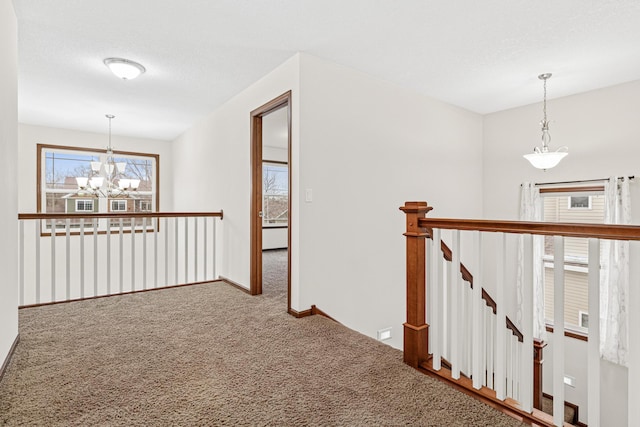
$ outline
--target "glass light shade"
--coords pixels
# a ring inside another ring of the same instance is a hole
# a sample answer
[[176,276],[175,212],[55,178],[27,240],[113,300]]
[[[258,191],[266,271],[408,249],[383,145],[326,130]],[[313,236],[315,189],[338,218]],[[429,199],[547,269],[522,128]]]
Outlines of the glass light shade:
[[557,151],[555,152],[538,152],[522,156],[526,159],[536,168],[544,170],[550,169],[558,165],[559,163],[568,153],[564,152]]
[[140,181],[139,179],[131,179],[130,184],[131,188],[134,190],[135,190],[139,187]]
[[128,188],[130,184],[130,180],[128,179],[120,179],[118,182],[119,187],[120,189],[124,189]]
[[107,164],[106,163],[105,168],[107,175],[112,175],[113,172],[115,167],[114,166],[113,164]]
[[76,177],[76,181],[79,188],[87,188],[88,178],[84,177]]
[[106,58],[103,62],[113,73],[115,75],[120,78],[125,80],[129,80],[134,79],[146,71],[145,67],[138,63],[133,61],[121,58]]
[[103,184],[104,180],[104,177],[92,177],[89,182],[92,188],[101,188]]
[[115,164],[119,173],[124,173],[126,168],[126,163],[124,162],[119,162]]
[[91,164],[91,169],[95,172],[99,172],[102,164],[101,163],[101,162],[92,161]]

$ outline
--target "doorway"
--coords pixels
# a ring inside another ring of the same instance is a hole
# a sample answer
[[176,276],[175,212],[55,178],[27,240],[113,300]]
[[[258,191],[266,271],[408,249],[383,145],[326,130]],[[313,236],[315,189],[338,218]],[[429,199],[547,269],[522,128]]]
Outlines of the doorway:
[[291,200],[289,196],[291,192],[291,93],[290,91],[251,111],[251,217],[250,294],[255,295],[262,294],[264,282],[263,272],[265,251],[269,251],[267,261],[275,260],[282,267],[282,263],[286,261],[286,271],[281,275],[286,282],[287,312],[291,307]]

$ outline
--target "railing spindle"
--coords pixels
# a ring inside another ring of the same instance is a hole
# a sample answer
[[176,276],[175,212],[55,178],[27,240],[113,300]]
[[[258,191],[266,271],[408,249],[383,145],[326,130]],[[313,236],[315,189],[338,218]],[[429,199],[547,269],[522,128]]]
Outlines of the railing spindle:
[[65,284],[66,300],[71,299],[71,272],[70,274],[71,266],[70,241],[70,218],[66,218],[65,221]]
[[505,366],[506,346],[504,330],[504,326],[506,322],[505,295],[505,279],[506,257],[506,235],[500,232],[498,236],[497,261],[496,272],[497,270],[496,291],[496,312],[495,333],[496,341],[495,364],[495,385],[496,397],[501,400],[506,399],[505,381],[506,373]]
[[564,363],[565,359],[564,328],[565,321],[564,318],[564,293],[565,289],[564,276],[564,238],[561,236],[554,236],[553,240],[554,244],[554,332],[553,353],[553,418],[556,426],[562,426],[564,422]]
[[169,282],[168,280],[169,274],[169,237],[170,235],[168,226],[169,222],[168,218],[163,218],[164,228],[164,252],[165,258],[164,262],[165,270],[165,277],[164,286],[168,286]]
[[600,427],[600,351],[599,347],[600,339],[600,317],[599,319],[600,308],[600,243],[599,239],[590,238],[588,244],[589,249],[588,260],[588,307],[590,315],[589,319],[588,342],[588,372],[589,372],[587,389],[588,411],[588,423],[589,427]]
[[106,282],[107,294],[111,294],[111,220],[107,218],[106,225],[106,251],[107,255],[106,262]]
[[532,413],[533,381],[533,277],[533,246],[534,240],[532,234],[526,234],[523,236],[524,246],[524,276],[522,306],[522,324],[523,344],[527,351],[521,352],[522,357],[519,364],[521,368],[519,380],[522,390],[519,400],[525,412]]
[[142,223],[143,246],[143,289],[147,289],[147,219],[148,218],[144,217]]
[[483,311],[484,301],[482,298],[482,262],[481,258],[482,250],[482,236],[480,232],[474,232],[474,249],[476,254],[476,258],[475,262],[476,270],[474,277],[472,305],[472,361],[473,387],[477,389],[481,388],[486,371],[483,361],[483,343],[487,340],[484,334],[483,321]]
[[[203,217],[203,229],[204,227],[203,234],[204,238],[203,251],[203,273],[205,281],[209,280],[207,273],[207,265],[209,260],[208,257],[208,227],[207,225],[209,221],[209,217]],[[215,222],[215,217],[214,220]]]
[[197,218],[194,218],[194,257],[193,255],[194,261],[194,282],[198,282],[199,277],[198,270],[198,222],[199,218],[195,217]]
[[41,232],[42,220],[36,220],[35,246],[35,255],[36,259],[35,264],[35,273],[36,277],[35,281],[36,291],[35,300],[36,304],[40,304],[41,278],[41,260],[40,262],[41,254],[41,249],[40,245],[41,239]]
[[19,283],[20,291],[19,297],[20,305],[24,305],[25,289],[24,283],[25,283],[24,277],[25,273],[24,266],[24,254],[25,250],[24,237],[24,222],[19,220],[19,270],[20,276]]
[[51,301],[56,301],[56,247],[55,240],[56,234],[57,220],[53,219],[51,223],[51,252],[50,256],[51,264]]
[[432,345],[431,349],[432,353],[432,364],[434,370],[441,370],[442,344],[442,332],[443,328],[442,315],[442,309],[443,303],[442,294],[443,278],[442,259],[440,250],[441,246],[441,229],[433,229],[432,244],[433,249],[431,259],[431,272],[432,276],[429,286],[432,290],[431,294],[432,302],[431,323],[430,327],[431,331],[430,335]]
[[120,293],[124,293],[124,247],[123,218],[120,218],[119,221],[119,287]]
[[154,218],[152,224],[154,231],[153,235],[154,237],[154,287],[158,289],[158,238],[159,218]]
[[83,298],[85,297],[85,261],[84,263],[85,256],[84,251],[85,253],[85,219],[81,217],[80,222],[80,297]]
[[94,291],[93,296],[98,296],[98,222],[96,219],[92,219],[93,233],[93,268],[94,276],[93,287]]
[[456,379],[460,379],[461,349],[463,334],[459,333],[461,325],[461,295],[460,254],[460,230],[453,230],[452,256],[451,271],[451,287],[450,291],[451,297],[451,302],[450,307],[452,311],[451,318],[451,332],[454,334],[451,337],[451,362],[452,378]]
[[179,283],[178,278],[178,268],[179,256],[178,258],[179,252],[179,239],[178,241],[179,235],[179,219],[177,216],[174,220],[175,241],[174,242],[175,264],[175,280],[174,284],[178,284]]
[[136,240],[135,223],[132,219],[131,224],[131,234],[130,232],[131,240],[131,247],[130,262],[131,282],[130,287],[131,291],[136,291],[136,279],[135,281],[136,273],[136,263],[135,250],[136,244],[135,246]]
[[184,251],[185,249],[184,256],[184,274],[185,276],[184,283],[188,283],[189,269],[189,236],[188,232],[189,228],[189,218],[185,217],[184,226],[185,226],[184,231],[185,238],[184,241]]

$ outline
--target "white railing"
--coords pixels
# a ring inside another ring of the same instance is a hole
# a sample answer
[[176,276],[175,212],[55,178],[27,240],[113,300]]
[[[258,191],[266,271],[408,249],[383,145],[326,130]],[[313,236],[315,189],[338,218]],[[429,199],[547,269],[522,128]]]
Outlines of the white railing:
[[20,255],[20,306],[25,306],[119,294],[176,285],[211,281],[217,279],[216,259],[219,255],[216,250],[216,222],[222,219],[222,212],[206,213],[66,214],[19,214]]
[[[554,291],[554,337],[564,337],[564,238],[569,237],[588,238],[588,304],[590,313],[600,313],[600,240],[640,240],[640,226],[624,226],[593,224],[580,224],[428,218],[426,214],[431,208],[424,202],[408,202],[401,208],[407,215],[407,320],[405,324],[404,359],[408,364],[437,373],[443,370],[443,358],[450,366],[450,379],[459,382],[462,375],[471,379],[470,390],[483,390],[482,395],[519,412],[526,418],[544,425],[563,426],[565,394],[565,339],[555,339],[553,343],[553,418],[545,418],[534,409],[534,369],[533,308],[534,236],[553,236],[555,268]],[[587,362],[587,420],[590,427],[605,425],[601,420],[600,354],[599,316],[595,315],[589,318]],[[507,236],[521,238],[524,251],[521,320],[516,334],[506,315],[506,288],[515,284],[506,282],[508,264],[507,249]],[[483,295],[482,273],[483,261],[482,240],[488,233],[497,238],[494,256],[496,260],[495,306]],[[473,242],[468,253],[473,253],[474,272],[472,290],[461,272],[460,254],[465,249],[461,244],[461,234]],[[447,230],[452,246],[448,259],[443,260],[441,252],[442,230]]]

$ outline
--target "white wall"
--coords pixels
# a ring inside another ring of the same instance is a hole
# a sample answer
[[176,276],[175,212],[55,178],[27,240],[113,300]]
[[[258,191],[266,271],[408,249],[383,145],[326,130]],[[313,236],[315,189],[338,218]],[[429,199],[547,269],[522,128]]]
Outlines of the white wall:
[[[351,69],[303,53],[301,57],[300,86],[300,185],[296,189],[300,201],[300,309],[315,305],[349,327],[375,338],[378,329],[392,327],[392,339],[386,342],[398,348],[402,347],[402,324],[405,320],[405,218],[399,207],[409,200],[424,200],[434,207],[431,216],[478,217],[482,212],[482,117],[478,115],[427,97],[419,95]],[[304,202],[305,189],[313,189],[312,203]]]
[[[487,115],[484,119],[483,184],[483,217],[494,219],[517,219],[519,206],[519,185],[525,181],[542,182],[604,178],[613,175],[634,175],[640,179],[640,121],[636,116],[640,108],[640,80],[630,83],[548,101],[548,113],[550,120],[551,148],[555,149],[563,145],[569,146],[569,154],[556,168],[543,172],[531,167],[521,155],[531,152],[534,146],[540,145],[540,127],[538,123],[542,114],[542,104],[536,104]],[[632,355],[629,388],[635,390],[629,397],[629,402],[640,401],[640,353]],[[627,425],[627,409],[605,404],[602,415],[608,414],[607,425]],[[640,180],[631,184],[633,223],[640,224]],[[626,402],[626,388],[620,384],[602,391],[605,396]],[[491,258],[492,251],[490,244],[487,251],[486,282],[491,283],[495,276],[495,263]],[[626,376],[626,369],[603,363],[603,370],[616,377]],[[632,277],[630,301],[640,301],[638,279],[637,274]],[[630,309],[630,325],[640,324],[637,310]],[[632,326],[630,342],[640,342],[640,331]],[[636,405],[630,405],[629,412],[636,411],[635,420],[640,420]],[[587,379],[578,379],[583,385]],[[513,301],[513,291],[510,296]]]
[[[292,136],[294,146],[298,144],[297,132],[298,92],[298,56],[296,55],[213,112],[200,120],[191,128],[173,142],[174,190],[174,207],[183,210],[224,210],[224,216],[218,236],[223,249],[218,264],[219,274],[249,288],[250,272],[250,225],[251,167],[250,112],[287,91],[292,90]],[[292,254],[292,293],[294,306],[298,287],[296,254]],[[293,176],[292,186],[297,182],[296,153],[294,149]],[[290,216],[293,230],[297,228],[297,213],[295,208]],[[292,200],[295,207],[298,200]],[[298,245],[294,239],[293,246]]]
[[[56,128],[19,124],[19,206],[20,212],[35,212],[37,200],[36,178],[37,156],[37,144],[46,144],[66,146],[106,149],[108,142],[108,135]],[[126,137],[112,134],[112,145],[115,150],[130,151],[154,154],[158,154],[160,158],[159,170],[160,176],[160,211],[169,211],[173,208],[172,161],[171,143],[167,141]]]
[[18,175],[16,162],[18,147],[17,114],[17,23],[11,0],[0,0],[0,70],[0,180],[3,184],[3,196],[0,205],[0,269],[2,276],[0,283],[0,367],[4,363],[18,334],[18,239],[17,228],[18,197],[16,184]]

